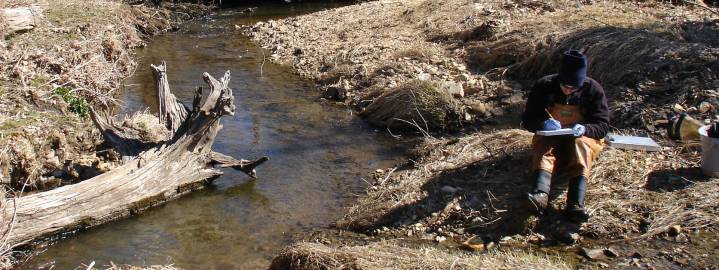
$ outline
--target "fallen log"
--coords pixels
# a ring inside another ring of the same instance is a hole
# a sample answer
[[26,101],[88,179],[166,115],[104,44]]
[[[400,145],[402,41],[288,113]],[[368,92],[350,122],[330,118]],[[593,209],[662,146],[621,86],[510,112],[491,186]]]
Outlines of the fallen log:
[[[160,112],[170,112],[170,119],[179,120],[180,124],[167,126],[175,129],[174,134],[163,141],[157,142],[142,141],[139,136],[115,124],[111,117],[93,110],[91,114],[93,121],[103,134],[107,142],[111,144],[126,158],[123,165],[106,173],[79,183],[44,192],[7,200],[0,204],[0,250],[16,247],[40,239],[61,233],[84,229],[139,212],[203,187],[221,174],[215,167],[231,167],[242,171],[254,177],[254,168],[269,159],[265,156],[255,161],[239,160],[210,150],[217,133],[221,128],[219,119],[225,115],[233,115],[235,109],[232,91],[228,86],[230,75],[229,70],[219,81],[208,74],[203,74],[204,80],[210,86],[205,98],[195,98],[192,111],[176,114],[165,108],[161,108]],[[169,106],[173,108],[185,108],[169,91],[166,79],[162,85],[162,76],[156,76],[156,85],[161,86],[168,98],[162,107]],[[164,64],[153,69],[161,68],[164,74]],[[198,90],[197,95],[201,97],[202,92]]]
[[10,8],[0,9],[0,36],[8,35],[17,32],[27,31],[33,29],[38,23],[43,9],[38,5],[34,5],[27,7]]

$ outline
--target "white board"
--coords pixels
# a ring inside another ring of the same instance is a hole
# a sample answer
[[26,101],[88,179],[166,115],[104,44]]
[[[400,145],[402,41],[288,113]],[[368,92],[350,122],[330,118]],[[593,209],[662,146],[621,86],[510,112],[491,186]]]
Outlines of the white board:
[[607,141],[609,146],[620,149],[640,150],[649,151],[660,151],[662,148],[652,139],[648,137],[627,136],[621,135],[609,134],[607,137]]
[[545,136],[552,136],[567,135],[571,135],[573,134],[573,130],[570,128],[564,128],[566,129],[562,129],[547,131],[538,131],[534,134]]

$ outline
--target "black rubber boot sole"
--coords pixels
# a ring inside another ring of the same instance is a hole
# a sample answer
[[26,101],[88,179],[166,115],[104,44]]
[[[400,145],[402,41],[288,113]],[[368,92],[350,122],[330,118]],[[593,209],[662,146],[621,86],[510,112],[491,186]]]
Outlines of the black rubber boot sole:
[[589,217],[589,216],[585,209],[581,208],[572,208],[570,207],[564,211],[565,217],[571,221],[577,223],[583,223],[587,221]]

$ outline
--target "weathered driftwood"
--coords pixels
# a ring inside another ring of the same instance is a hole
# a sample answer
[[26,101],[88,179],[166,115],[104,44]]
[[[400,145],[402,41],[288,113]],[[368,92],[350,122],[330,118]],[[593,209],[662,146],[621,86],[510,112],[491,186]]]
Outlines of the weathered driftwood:
[[0,9],[0,23],[1,25],[4,18],[4,23],[6,27],[4,34],[10,34],[16,32],[31,30],[37,25],[42,12],[42,8],[36,5],[32,5],[34,6],[26,7],[10,8]]
[[[34,240],[64,232],[86,228],[139,212],[149,207],[160,204],[196,189],[200,189],[222,173],[213,167],[232,167],[255,177],[254,168],[269,159],[265,156],[255,161],[239,160],[210,150],[216,135],[220,128],[219,119],[225,115],[234,115],[233,93],[228,86],[230,77],[229,70],[219,82],[207,73],[202,75],[209,86],[209,92],[201,105],[196,97],[193,111],[185,113],[184,117],[178,116],[176,111],[161,109],[170,114],[168,118],[181,121],[173,137],[161,143],[141,142],[136,135],[120,128],[106,115],[91,111],[92,118],[109,143],[129,158],[134,151],[140,153],[133,159],[129,160],[123,165],[106,173],[73,185],[64,186],[53,190],[9,200],[0,211],[0,245],[7,247],[14,247],[28,243]],[[166,91],[167,96],[174,98],[165,79],[162,91]],[[169,106],[183,106],[175,99],[171,99]],[[154,68],[165,69],[163,65]]]
[[[158,66],[151,65],[153,76],[155,80],[158,94],[159,109],[158,116],[160,123],[165,125],[170,130],[172,135],[175,133],[187,116],[188,110],[170,91],[166,71],[166,66],[164,63]],[[199,103],[199,100],[194,101]]]

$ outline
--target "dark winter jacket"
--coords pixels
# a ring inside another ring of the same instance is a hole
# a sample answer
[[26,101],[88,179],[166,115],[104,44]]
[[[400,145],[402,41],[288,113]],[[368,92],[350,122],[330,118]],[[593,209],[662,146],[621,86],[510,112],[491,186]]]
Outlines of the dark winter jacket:
[[609,114],[607,102],[603,89],[599,83],[589,77],[578,90],[566,97],[561,91],[557,77],[557,73],[543,77],[537,81],[530,92],[522,118],[522,125],[527,131],[534,132],[541,129],[541,123],[550,118],[545,109],[552,104],[559,103],[559,104],[578,105],[585,120],[583,124],[586,128],[585,136],[597,139],[604,138],[609,130]]

